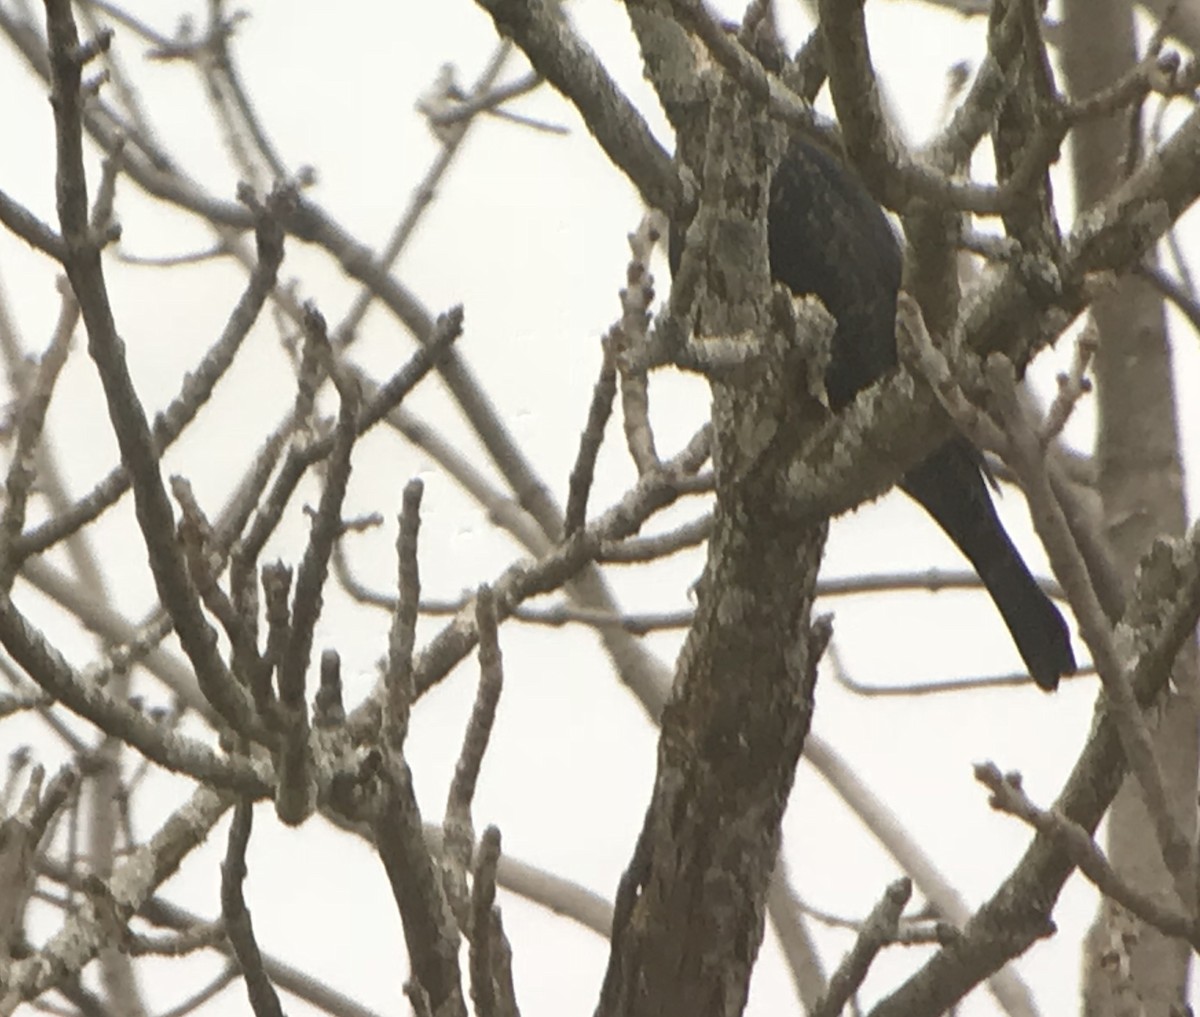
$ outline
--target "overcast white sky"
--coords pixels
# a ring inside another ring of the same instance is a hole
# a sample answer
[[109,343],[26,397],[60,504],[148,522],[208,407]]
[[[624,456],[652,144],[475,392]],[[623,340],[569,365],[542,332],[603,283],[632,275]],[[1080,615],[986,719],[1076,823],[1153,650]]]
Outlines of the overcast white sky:
[[[599,339],[615,317],[639,201],[559,96],[545,89],[518,102],[520,112],[568,127],[568,136],[542,134],[492,119],[477,126],[396,272],[433,311],[464,303],[467,329],[460,348],[561,500],[599,361]],[[315,166],[314,197],[369,246],[381,245],[438,150],[414,104],[448,61],[468,86],[497,45],[489,19],[467,0],[407,4],[246,3],[235,51],[261,116],[290,167]],[[588,632],[508,625],[501,630],[507,683],[475,808],[476,827],[498,823],[506,850],[611,896],[631,851],[653,778],[655,734]],[[813,731],[840,751],[923,845],[971,905],[987,898],[1030,840],[1018,822],[990,812],[970,765],[985,758],[1023,773],[1029,794],[1043,803],[1053,798],[1086,735],[1094,692],[1091,679],[1072,681],[1051,698],[1033,689],[901,700],[856,698],[824,678]],[[261,946],[390,1015],[408,1012],[400,994],[403,940],[382,868],[368,849],[316,820],[295,831],[280,828],[268,807],[260,810],[251,846],[248,894]],[[944,594],[831,602],[840,652],[859,681],[881,684],[1015,670],[1020,663],[993,608],[982,595]],[[521,553],[419,455],[388,436],[366,442],[346,513],[380,511],[389,519],[383,535],[350,539],[355,569],[378,589],[393,583],[393,521],[403,483],[416,474],[427,481],[420,552],[427,595],[452,596],[496,575]],[[145,268],[113,269],[113,298],[144,400],[157,409],[220,328],[242,284],[239,274],[217,265],[176,274]],[[865,914],[897,873],[894,864],[803,764],[784,833],[801,896],[819,908],[850,916]],[[215,509],[254,446],[291,400],[291,375],[270,330],[261,328],[200,423],[204,435],[180,443],[167,468],[188,474],[206,508]],[[879,1],[867,7],[876,54],[909,138],[918,142],[938,126],[949,66],[981,53],[983,24],[934,14],[923,4]],[[507,895],[502,901],[524,1014],[590,1013],[607,956],[605,941]],[[140,44],[122,35],[117,45],[170,149],[214,195],[232,197],[237,183],[197,84],[182,66],[147,63]],[[824,574],[963,567],[952,546],[915,507],[896,494],[834,523]],[[0,55],[7,138],[0,187],[53,221],[52,128],[44,91],[7,50]],[[471,660],[418,705],[408,743],[426,817],[439,818],[477,672]],[[71,489],[83,492],[115,459],[90,365],[81,354],[68,367],[50,416]],[[1046,1013],[1061,1013],[1077,999],[1078,937],[1090,918],[1091,896],[1073,880],[1058,910],[1059,936],[1032,949],[1018,966]],[[621,4],[601,0],[572,0],[570,15],[669,146],[670,136],[641,73]],[[41,349],[58,309],[45,260],[0,235],[0,284],[31,349]],[[316,643],[341,650],[350,700],[367,693],[385,646],[387,619],[331,600]],[[145,203],[126,185],[119,204],[124,250],[144,256],[181,253],[209,242],[195,225]],[[151,604],[151,589],[128,510],[104,518],[100,548],[128,548],[109,560],[113,602],[137,617]],[[703,559],[692,553],[649,571],[610,572],[627,608],[683,606]],[[663,374],[653,385],[653,408],[660,450],[674,450],[708,412],[704,384]],[[293,242],[282,272],[335,323],[356,291],[328,263]],[[215,836],[168,887],[172,898],[215,916],[222,836]],[[412,345],[394,320],[373,311],[355,355],[382,376],[402,362]],[[1180,329],[1176,346],[1190,460],[1196,462],[1200,365],[1194,336]],[[752,984],[751,1014],[775,1014],[794,999],[769,937]],[[151,990],[155,1007],[173,1006],[216,967],[164,960]],[[635,476],[617,434],[601,459],[593,509],[615,501]],[[476,445],[438,386],[428,386],[411,404],[468,450]],[[1045,570],[1018,494],[1009,491],[1000,509],[1035,570]],[[868,1000],[894,984],[913,959],[899,948],[881,957],[866,986]],[[130,6],[167,34],[193,5],[157,0]],[[173,805],[176,783],[163,779],[137,818],[142,834]],[[295,513],[271,553],[297,559],[307,524]],[[5,721],[3,745],[47,742],[33,722]],[[1039,392],[1070,352],[1064,344],[1032,371]],[[1086,403],[1070,426],[1070,439],[1086,448],[1094,418]],[[248,1012],[239,985],[207,1012]],[[835,966],[850,937],[822,935],[827,967]],[[682,635],[648,639],[669,668]],[[799,5],[783,3],[794,44],[804,37]],[[962,1009],[969,1016],[995,1013],[991,998],[977,993]],[[93,644],[78,638],[67,647],[80,664],[91,658]],[[670,515],[677,522],[703,511],[694,500]],[[505,80],[526,69],[514,56]]]

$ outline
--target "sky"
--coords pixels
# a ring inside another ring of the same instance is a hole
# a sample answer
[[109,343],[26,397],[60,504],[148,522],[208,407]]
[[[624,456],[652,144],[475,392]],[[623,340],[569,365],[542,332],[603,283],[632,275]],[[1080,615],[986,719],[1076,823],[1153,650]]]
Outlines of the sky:
[[[563,99],[545,87],[512,107],[567,132],[546,133],[486,117],[474,129],[394,271],[431,310],[465,305],[462,352],[561,503],[599,364],[600,338],[616,318],[639,201]],[[466,87],[497,47],[490,19],[466,0],[421,5],[295,2],[247,5],[234,42],[244,81],[289,168],[313,167],[312,197],[367,246],[381,246],[439,149],[416,105],[448,62]],[[611,896],[632,849],[654,777],[655,732],[586,629],[503,626],[506,684],[475,807],[475,828],[497,823],[507,852]],[[918,840],[971,906],[987,898],[1030,841],[1025,827],[990,810],[970,766],[985,759],[1020,772],[1033,799],[1051,802],[1088,734],[1096,686],[1090,677],[1069,682],[1053,697],[1028,688],[913,698],[861,698],[823,673],[813,733],[836,749]],[[408,1012],[399,992],[403,939],[381,866],[366,847],[316,819],[297,830],[282,829],[267,806],[258,810],[247,891],[261,946],[388,1015]],[[394,583],[394,519],[403,485],[415,475],[426,482],[420,554],[426,595],[452,598],[497,575],[522,553],[420,453],[387,434],[364,441],[345,514],[382,512],[382,532],[348,539],[351,568],[376,589]],[[1016,670],[1020,663],[992,606],[982,595],[946,593],[830,601],[839,653],[858,681],[878,685]],[[177,272],[113,263],[111,291],[139,391],[150,411],[160,408],[222,325],[243,280],[224,263]],[[204,505],[218,508],[261,435],[291,403],[291,372],[273,329],[259,328],[197,427],[168,458],[167,469],[187,474]],[[783,834],[800,895],[817,909],[851,917],[866,914],[898,870],[810,767],[802,764]],[[983,24],[935,12],[924,4],[882,0],[867,6],[874,53],[906,137],[917,145],[941,124],[949,68],[982,53]],[[590,1013],[608,954],[603,940],[508,894],[501,899],[524,1014]],[[135,77],[164,143],[214,195],[231,199],[238,182],[193,74],[181,65],[146,60],[145,46],[123,34],[116,53]],[[822,575],[962,568],[957,552],[916,507],[895,494],[834,522]],[[53,221],[52,126],[44,92],[4,50],[0,78],[12,138],[0,168],[0,187]],[[478,671],[468,660],[417,706],[407,749],[425,818],[440,817]],[[83,492],[115,461],[94,375],[78,337],[49,418],[70,489]],[[1046,1013],[1062,1012],[1077,996],[1078,944],[1094,899],[1074,878],[1055,913],[1060,932],[1016,964]],[[621,4],[571,0],[569,15],[669,148],[672,138],[642,72]],[[41,348],[58,311],[53,276],[42,258],[5,235],[0,238],[0,288],[31,351]],[[316,644],[339,648],[350,702],[372,689],[389,618],[330,598]],[[150,204],[126,184],[119,189],[122,254],[157,258],[202,249],[211,239],[195,223]],[[113,605],[139,618],[153,592],[127,504],[97,525]],[[646,570],[608,570],[627,610],[686,606],[704,560],[698,550]],[[681,447],[708,413],[707,387],[697,379],[664,371],[652,381],[653,420],[664,456]],[[282,275],[336,323],[357,290],[320,254],[290,242]],[[225,824],[168,885],[171,898],[212,917]],[[354,358],[379,377],[393,372],[413,348],[400,325],[376,309],[366,317]],[[216,970],[210,962],[157,961],[147,990],[156,1009],[173,1005]],[[438,384],[417,391],[410,406],[480,464],[479,448]],[[746,1012],[772,1014],[794,997],[769,932]],[[613,421],[592,498],[597,513],[620,497],[635,476]],[[143,835],[176,804],[180,781],[150,780],[134,819]],[[869,1001],[898,983],[921,948],[897,948],[880,957],[863,991]],[[999,510],[1036,572],[1046,570],[1018,493],[1006,491]],[[1176,329],[1177,376],[1190,379],[1179,405],[1196,405],[1200,361],[1193,335]],[[30,742],[51,766],[61,752],[33,721],[5,721],[3,745]],[[1030,385],[1044,399],[1071,351],[1065,342],[1033,365]],[[192,4],[159,1],[130,7],[168,35]],[[308,523],[295,511],[269,553],[297,561]],[[1068,427],[1067,441],[1087,448],[1095,418],[1086,400]],[[94,657],[94,642],[79,632],[63,631],[63,650],[81,665]],[[646,638],[666,668],[673,666],[681,631]],[[853,937],[821,930],[823,958],[831,970]],[[231,987],[204,1013],[246,1012],[240,987]],[[783,4],[790,41],[802,41],[805,22],[798,5]],[[975,993],[960,1011],[970,1017],[998,1012],[987,993]],[[1185,413],[1186,451],[1195,465],[1200,421]],[[666,517],[671,525],[704,511],[692,498]],[[54,625],[55,612],[31,597],[33,616]],[[501,79],[521,77],[527,65],[514,55]],[[443,622],[423,618],[418,638],[430,638]],[[1192,518],[1199,493],[1194,468],[1188,482]],[[1194,216],[1183,234],[1194,250]]]

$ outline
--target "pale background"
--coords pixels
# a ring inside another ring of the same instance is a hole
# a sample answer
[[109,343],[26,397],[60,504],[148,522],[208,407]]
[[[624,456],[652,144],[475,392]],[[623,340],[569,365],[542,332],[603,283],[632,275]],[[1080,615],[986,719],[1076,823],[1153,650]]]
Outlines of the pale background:
[[[477,126],[395,272],[434,312],[464,303],[467,327],[459,347],[561,502],[599,363],[599,338],[620,313],[618,298],[640,202],[561,98],[547,88],[514,104],[521,113],[570,127],[564,138],[488,118]],[[409,3],[249,3],[234,46],[251,95],[289,166],[316,168],[313,196],[369,246],[380,247],[439,147],[413,105],[448,61],[467,88],[496,46],[491,20],[468,0]],[[582,628],[543,629],[509,623],[501,631],[507,681],[474,809],[476,827],[498,823],[506,851],[611,896],[632,848],[653,779],[655,731],[616,679],[595,638]],[[1027,828],[990,810],[970,766],[985,759],[1021,772],[1035,801],[1051,801],[1088,732],[1094,679],[1071,680],[1053,697],[1028,689],[901,699],[861,699],[823,675],[813,729],[845,756],[973,905],[987,898],[1030,841]],[[371,851],[318,820],[286,831],[263,806],[250,845],[247,893],[260,945],[386,1014],[405,1013],[401,926],[381,867]],[[521,552],[418,453],[378,433],[360,451],[345,514],[384,512],[385,533],[349,540],[355,571],[377,589],[394,584],[394,518],[403,484],[417,474],[426,480],[420,552],[425,594],[448,598],[495,576]],[[883,684],[1016,670],[1020,661],[990,603],[980,594],[936,593],[831,601],[839,650],[858,681]],[[219,264],[180,272],[113,266],[109,279],[120,326],[147,409],[160,407],[224,322],[242,275]],[[215,510],[260,437],[290,403],[292,378],[273,333],[260,325],[197,427],[168,457],[168,470],[186,473],[206,507]],[[866,914],[896,867],[803,763],[783,829],[799,893],[816,907],[851,917]],[[872,43],[908,139],[918,142],[939,126],[948,68],[982,53],[983,26],[910,2],[868,4]],[[607,943],[568,922],[505,894],[501,902],[513,951],[518,999],[528,1016],[591,1012],[607,956]],[[955,551],[918,509],[896,494],[834,523],[823,575],[963,567]],[[169,147],[215,195],[231,199],[237,184],[193,75],[182,66],[145,63],[140,46],[124,37],[120,51]],[[4,50],[0,70],[6,132],[0,186],[53,222],[53,124],[44,89]],[[440,817],[477,671],[471,659],[417,706],[407,749],[426,818]],[[67,366],[50,418],[72,491],[85,491],[116,459],[91,365],[80,353]],[[1059,935],[1036,946],[1017,964],[1046,1013],[1062,1012],[1078,998],[1079,939],[1092,914],[1093,896],[1076,877],[1055,912]],[[669,146],[671,137],[645,81],[621,5],[604,0],[572,0],[568,13]],[[7,235],[0,236],[0,285],[33,351],[45,344],[59,307],[46,261]],[[339,648],[350,702],[370,690],[389,624],[386,616],[330,601],[315,646]],[[137,618],[152,604],[152,588],[126,502],[97,527],[115,603]],[[143,256],[182,253],[210,242],[191,222],[151,207],[126,183],[117,198],[125,251]],[[608,572],[629,610],[683,606],[703,559],[694,552],[649,569]],[[704,384],[663,374],[652,385],[652,409],[660,449],[667,455],[691,434],[708,410]],[[291,241],[282,272],[335,323],[356,291],[325,259]],[[1195,334],[1175,329],[1179,401],[1188,443],[1192,516],[1197,500],[1200,362]],[[207,917],[216,914],[224,826],[165,889],[171,897]],[[393,319],[376,310],[366,318],[354,356],[382,376],[406,359],[413,345]],[[769,934],[751,988],[750,1014],[793,1012],[794,998]],[[149,992],[154,1007],[171,1006],[205,981],[217,964],[164,960]],[[592,501],[594,513],[618,498],[634,477],[613,418]],[[436,384],[423,385],[410,404],[470,451],[476,445]],[[1036,572],[1045,570],[1018,493],[1007,491],[1000,510]],[[178,782],[161,777],[141,799],[136,828],[147,832],[177,801]],[[897,947],[881,955],[864,987],[866,1002],[888,989],[915,958]],[[0,726],[3,750],[30,742],[52,766],[57,747],[31,719]],[[191,4],[159,1],[129,6],[167,34]],[[295,512],[271,552],[297,560],[308,528]],[[1043,397],[1070,350],[1063,343],[1030,371]],[[1094,420],[1086,400],[1068,429],[1069,440],[1086,449]],[[243,987],[235,982],[207,1012],[248,1013]],[[833,968],[852,936],[821,932],[826,967]],[[74,632],[62,644],[75,663],[89,661],[94,645]],[[669,666],[681,640],[678,632],[647,640]],[[792,44],[804,39],[800,5],[783,3]],[[991,998],[979,991],[961,1009],[971,1016],[996,1012]],[[667,518],[692,519],[703,507],[692,498]],[[1195,251],[1195,216],[1182,226]],[[517,55],[503,79],[525,72]]]

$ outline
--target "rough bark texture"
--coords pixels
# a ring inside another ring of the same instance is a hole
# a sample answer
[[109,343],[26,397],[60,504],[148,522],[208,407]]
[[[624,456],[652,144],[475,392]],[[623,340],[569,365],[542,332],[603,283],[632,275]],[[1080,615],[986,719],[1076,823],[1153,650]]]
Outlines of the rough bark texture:
[[[1129,276],[1092,308],[1101,339],[1095,363],[1099,417],[1096,456],[1107,534],[1121,573],[1131,577],[1138,560],[1157,534],[1181,535],[1186,525],[1177,418],[1168,341],[1161,300],[1143,281]],[[1085,1013],[1099,1017],[1135,1012],[1154,1017],[1183,1011],[1191,952],[1185,943],[1168,938],[1105,899],[1085,947]],[[1124,0],[1065,0],[1066,30],[1063,36],[1064,67],[1072,94],[1081,98],[1111,83],[1136,60],[1131,4]],[[1196,657],[1190,644],[1177,661],[1173,687],[1159,702],[1156,738],[1159,759],[1181,828],[1190,835],[1194,831],[1197,761]],[[1114,866],[1130,884],[1170,902],[1178,900],[1135,780],[1126,780],[1109,813],[1107,852]],[[1077,204],[1083,209],[1110,191],[1120,179],[1129,135],[1127,115],[1086,122],[1072,133]]]
[[637,855],[621,893],[637,894],[623,927],[615,924],[613,948],[599,1015],[738,1014],[744,1008],[750,972],[761,940],[765,897],[778,850],[779,827],[811,715],[813,649],[808,620],[824,528],[790,533],[771,524],[769,509],[753,496],[720,506],[694,627],[680,661],[676,690],[663,715],[657,778]]
[[786,526],[778,513],[787,462],[821,413],[815,400],[803,399],[802,363],[773,343],[782,323],[774,319],[767,277],[766,215],[770,170],[781,149],[777,130],[755,121],[755,111],[718,94],[705,146],[701,207],[688,238],[690,255],[703,259],[706,291],[697,308],[697,346],[747,341],[763,346],[740,368],[713,375],[713,426],[717,505],[705,572],[699,584],[696,617],[678,664],[674,691],[663,712],[656,781],[636,853],[618,892],[609,965],[597,1013],[606,1017],[669,1014],[737,1015],[744,1009],[750,974],[762,937],[766,898],[778,852],[780,824],[811,717],[813,680],[823,641],[809,626],[815,581],[827,525]]

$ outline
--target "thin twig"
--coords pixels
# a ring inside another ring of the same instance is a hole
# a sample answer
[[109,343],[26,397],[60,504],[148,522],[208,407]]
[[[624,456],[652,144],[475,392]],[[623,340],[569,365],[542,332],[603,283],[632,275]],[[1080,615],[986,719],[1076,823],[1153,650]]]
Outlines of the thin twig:
[[511,951],[504,933],[499,910],[495,905],[497,868],[500,855],[500,833],[496,827],[488,826],[481,839],[474,874],[471,907],[473,933],[470,944],[470,966],[471,994],[479,1017],[519,1017],[512,979]]
[[1173,278],[1158,266],[1145,261],[1135,268],[1136,273],[1148,281],[1187,318],[1194,331],[1200,334],[1200,304],[1193,292],[1180,281]]
[[35,249],[40,251],[58,262],[62,262],[66,256],[66,247],[61,237],[49,226],[7,194],[0,189],[0,222],[10,231]]
[[[648,474],[614,507],[571,539],[556,547],[534,563],[520,562],[507,569],[491,586],[495,595],[498,619],[507,618],[514,607],[526,598],[555,589],[570,578],[593,559],[602,541],[617,539],[635,531],[651,515],[679,498],[679,487],[709,456],[709,429],[704,426],[675,459],[666,462],[661,469]],[[477,637],[473,613],[463,612],[428,644],[415,662],[413,676],[415,693],[419,696],[444,677],[448,670],[475,646]],[[372,696],[355,710],[348,722],[355,736],[375,728],[379,721],[380,702]]]
[[849,999],[861,986],[878,951],[896,938],[900,916],[912,893],[912,881],[905,876],[888,886],[883,897],[865,921],[854,945],[832,976],[826,995],[809,1013],[810,1017],[838,1017]]
[[[274,285],[283,254],[282,235],[278,223],[272,216],[260,217],[256,227],[259,259],[219,338],[205,355],[197,369],[186,376],[178,395],[155,420],[153,434],[155,449],[160,456],[194,419],[234,360]],[[15,548],[14,554],[19,560],[40,553],[93,520],[130,487],[131,474],[123,462],[73,506],[57,513],[52,519],[24,535]]]
[[152,837],[123,860],[108,881],[82,900],[78,908],[68,915],[61,929],[29,957],[10,964],[0,1000],[0,1015],[9,1016],[21,1002],[31,1000],[52,989],[79,971],[105,946],[111,944],[114,920],[123,928],[141,906],[178,867],[183,858],[203,840],[231,804],[231,798],[202,786],[175,810]]
[[283,1011],[277,994],[264,968],[263,959],[257,944],[242,888],[247,874],[245,857],[251,831],[253,812],[251,803],[243,798],[234,809],[225,858],[221,868],[221,911],[224,927],[234,951],[244,979],[250,1004],[256,1017],[283,1017]]
[[475,839],[471,808],[485,751],[488,744],[503,683],[503,668],[498,636],[495,606],[491,590],[486,585],[479,588],[475,600],[476,625],[479,635],[480,680],[448,795],[444,823],[445,832],[443,844],[446,869],[447,896],[464,931],[470,937],[479,934],[486,935],[488,931],[470,923],[467,896],[467,872]]
[[404,930],[413,981],[428,998],[431,1013],[444,1017],[466,1017],[458,958],[459,935],[442,889],[439,870],[424,839],[420,814],[413,791],[410,774],[399,745],[390,740],[385,747],[386,761],[382,773],[383,786],[375,827],[375,845],[388,877]]
[[424,486],[420,479],[412,479],[404,489],[396,543],[397,565],[397,597],[388,640],[388,658],[383,681],[386,698],[384,734],[388,744],[398,751],[406,739],[410,707],[415,697],[413,685],[413,658],[417,614],[420,596],[420,577],[418,565],[418,539],[420,523],[420,507]]
[[[277,671],[280,706],[284,730],[276,808],[283,822],[297,826],[310,814],[315,802],[308,772],[308,721],[305,697],[306,676],[311,660],[314,631],[321,612],[330,556],[342,527],[341,513],[351,470],[351,456],[356,438],[360,396],[357,385],[351,380],[338,380],[338,392],[341,400],[326,472],[325,483],[296,580],[291,612],[291,631]],[[307,323],[311,343],[320,350],[330,351],[323,318],[310,306]]]
[[[439,186],[460,150],[471,126],[477,121],[471,116],[438,133],[442,146],[420,183],[414,188],[409,204],[398,221],[376,261],[384,271],[392,266],[411,238],[423,215],[432,204]],[[339,349],[353,342],[359,325],[377,295],[371,286],[364,286],[355,297],[348,311],[331,335],[332,344]],[[466,102],[490,93],[512,50],[512,44],[506,40],[499,43],[467,97]]]
[[10,591],[19,565],[18,557],[12,553],[24,526],[29,495],[36,479],[37,454],[50,401],[59,375],[66,362],[74,329],[79,317],[79,306],[70,292],[64,292],[58,321],[48,346],[41,358],[30,384],[20,394],[16,440],[5,484],[6,500],[0,520],[0,588]]
[[603,440],[605,427],[610,416],[616,392],[616,368],[610,344],[606,342],[603,348],[600,372],[595,384],[585,426],[581,435],[575,462],[569,475],[568,496],[564,519],[564,535],[568,537],[580,529],[586,521],[587,503],[594,475],[596,460]]
[[1039,438],[1045,446],[1061,433],[1079,400],[1091,391],[1092,385],[1086,374],[1099,343],[1099,336],[1093,320],[1089,320],[1075,342],[1072,362],[1069,371],[1057,374],[1058,390],[1054,400],[1047,410],[1039,432]]
[[1019,775],[1003,773],[991,762],[975,766],[975,778],[992,792],[988,803],[995,809],[1023,820],[1036,830],[1049,836],[1066,851],[1071,860],[1099,891],[1166,935],[1185,940],[1195,949],[1200,949],[1200,925],[1179,908],[1140,891],[1114,870],[1093,838],[1081,827],[1056,810],[1044,810],[1035,805],[1024,792]]
[[174,518],[158,466],[155,442],[132,380],[110,306],[97,242],[88,219],[86,183],[83,166],[81,70],[87,47],[81,47],[68,0],[47,0],[47,22],[52,72],[58,160],[57,177],[58,210],[67,249],[66,267],[88,331],[88,349],[100,376],[124,464],[130,472],[139,523],[157,590],[207,697],[235,731],[252,732],[256,726],[248,701],[228,671],[217,649],[215,634],[205,618],[199,598],[188,576],[182,554],[174,541]]
[[548,0],[479,0],[480,5],[493,17],[498,31],[518,44],[538,72],[574,104],[603,149],[639,190],[647,206],[660,209],[673,218],[684,204],[683,185],[669,155],[658,142],[640,114],[616,84],[598,57]]
[[77,673],[64,658],[24,617],[6,595],[0,595],[0,643],[29,676],[56,699],[109,734],[120,739],[166,769],[189,775],[216,788],[237,789],[256,796],[266,793],[273,783],[269,766],[243,757],[219,754],[202,742],[177,733],[164,732],[159,725],[131,706],[110,696],[106,691]]
[[1172,813],[1151,737],[1136,701],[1126,669],[1113,638],[1113,632],[1051,486],[1042,462],[1045,453],[1017,398],[1012,364],[998,356],[989,358],[986,371],[1009,444],[1007,459],[1020,479],[1028,500],[1032,517],[1055,572],[1066,591],[1112,708],[1127,758],[1142,787],[1145,803],[1154,822],[1166,866],[1179,880],[1187,870],[1191,854],[1187,840]]
[[620,371],[622,414],[627,448],[640,475],[654,468],[660,463],[650,422],[648,382],[645,369],[639,366],[639,352],[648,347],[649,310],[654,298],[653,277],[650,271],[650,260],[658,240],[663,236],[665,225],[658,214],[648,213],[633,234],[628,237],[632,256],[627,267],[625,288],[621,291],[622,317],[606,339],[606,350],[614,349]]

